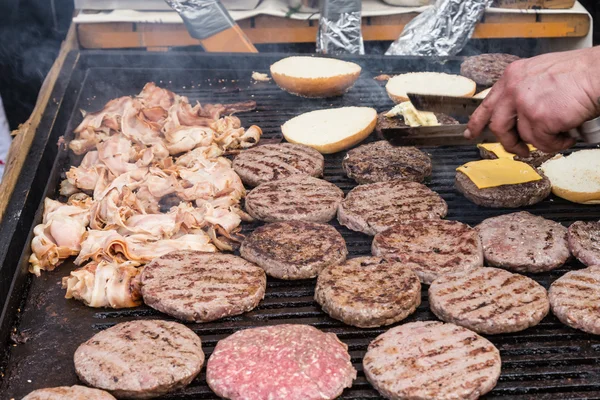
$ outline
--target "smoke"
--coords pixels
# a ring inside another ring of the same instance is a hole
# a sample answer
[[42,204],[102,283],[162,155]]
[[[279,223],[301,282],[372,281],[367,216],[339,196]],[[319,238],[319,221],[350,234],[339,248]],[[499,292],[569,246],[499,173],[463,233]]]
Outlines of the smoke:
[[0,92],[11,130],[15,129],[28,118],[32,111],[41,85],[59,51],[60,44],[66,33],[72,14],[73,6],[71,0],[0,0],[0,59]]

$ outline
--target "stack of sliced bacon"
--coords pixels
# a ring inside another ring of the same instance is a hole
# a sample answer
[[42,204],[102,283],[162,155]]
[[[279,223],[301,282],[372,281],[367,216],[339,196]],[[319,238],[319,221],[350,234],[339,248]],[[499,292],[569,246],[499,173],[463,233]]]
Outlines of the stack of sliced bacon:
[[[123,97],[109,101],[100,112],[86,114],[83,121],[75,130],[75,136],[68,146],[76,154],[84,156],[79,166],[71,167],[61,185],[60,195],[69,196],[67,203],[46,199],[42,224],[34,228],[30,271],[39,276],[42,270],[52,270],[68,257],[76,255],[75,264],[81,267],[62,280],[69,298],[76,298],[93,307],[133,307],[141,302],[136,278],[142,265],[171,251],[192,249],[204,251],[231,250],[231,244],[236,241],[241,220],[249,218],[240,208],[240,201],[245,195],[243,184],[231,167],[230,161],[221,155],[257,144],[263,131],[258,126],[243,129],[238,118],[228,114],[255,109],[256,104],[252,102],[223,105],[191,105],[187,99],[149,82],[137,97]],[[164,214],[165,202],[172,205]]]

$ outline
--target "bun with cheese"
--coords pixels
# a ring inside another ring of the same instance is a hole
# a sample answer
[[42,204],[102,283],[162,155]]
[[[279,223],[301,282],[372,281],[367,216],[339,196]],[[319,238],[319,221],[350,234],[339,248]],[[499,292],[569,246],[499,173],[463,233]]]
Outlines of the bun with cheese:
[[459,75],[431,72],[414,72],[395,76],[390,79],[386,85],[386,89],[389,96],[395,103],[400,103],[409,101],[407,94],[411,92],[415,93],[450,96],[472,97],[476,90],[476,83],[470,79]]
[[441,125],[460,124],[457,120],[445,114],[417,111],[410,102],[405,102],[397,105],[389,111],[380,113],[377,120],[376,131],[379,137],[383,139],[382,129],[396,129],[407,128],[411,126],[424,126]]
[[367,107],[341,107],[343,108],[326,109],[313,111],[302,114],[287,121],[282,127],[283,135],[288,142],[309,146],[324,154],[335,153],[353,146],[359,143],[371,134],[375,127],[377,119],[377,113],[375,109]]
[[361,67],[357,64],[336,59],[320,57],[298,56],[285,58],[271,65],[270,70],[272,78],[280,88],[292,94],[303,97],[316,98],[339,96],[351,88],[359,77],[361,72]]
[[559,155],[541,165],[541,170],[550,180],[552,187],[552,192],[556,195],[567,200],[578,203],[587,204],[600,204],[600,149],[579,150],[567,156]]
[[507,152],[500,143],[485,143],[483,144],[478,144],[480,155],[483,159],[488,159],[509,158],[518,161],[524,162],[536,168],[541,166],[542,164],[556,155],[556,153],[546,153],[530,145],[529,146],[530,153],[529,157],[523,157]]
[[526,163],[504,158],[492,160],[485,160],[470,162],[458,168],[455,181],[455,187],[468,199],[479,206],[495,208],[515,208],[533,205],[540,202],[550,195],[551,191],[550,179]]

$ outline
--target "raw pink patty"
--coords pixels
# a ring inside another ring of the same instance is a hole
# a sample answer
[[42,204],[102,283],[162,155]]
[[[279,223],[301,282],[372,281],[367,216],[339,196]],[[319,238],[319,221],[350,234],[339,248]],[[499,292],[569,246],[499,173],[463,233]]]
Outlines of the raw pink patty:
[[279,325],[243,330],[237,332],[218,343],[207,364],[207,381],[212,390],[221,397],[239,400],[283,399],[288,400],[332,399],[340,395],[345,387],[351,387],[353,381],[356,377],[356,372],[351,363],[347,348],[333,333],[324,333],[311,326],[305,325]]

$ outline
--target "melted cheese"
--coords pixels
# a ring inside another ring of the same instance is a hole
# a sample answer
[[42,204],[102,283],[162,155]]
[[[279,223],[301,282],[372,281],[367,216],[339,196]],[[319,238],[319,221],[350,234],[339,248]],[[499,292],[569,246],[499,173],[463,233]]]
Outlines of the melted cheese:
[[402,115],[406,124],[411,127],[426,126],[436,126],[440,125],[434,113],[430,112],[417,111],[410,101],[408,101],[399,104],[392,108],[389,112],[385,114],[388,117],[392,117]]
[[[499,158],[503,158],[514,159],[515,154],[507,152],[504,148],[501,143],[483,143],[485,144],[480,144],[476,145],[480,148],[483,148],[495,154]],[[534,151],[538,149],[528,143],[528,147],[530,151]]]
[[506,158],[500,158],[492,160],[484,160],[469,162],[456,169],[468,176],[479,189],[483,189],[505,185],[513,185],[537,181],[543,179],[533,167],[525,163]]

